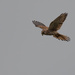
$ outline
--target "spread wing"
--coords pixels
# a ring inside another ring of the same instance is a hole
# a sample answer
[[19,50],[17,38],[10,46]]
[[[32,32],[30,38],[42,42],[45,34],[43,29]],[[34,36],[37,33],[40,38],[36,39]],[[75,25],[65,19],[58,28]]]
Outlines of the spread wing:
[[52,36],[60,40],[65,41],[70,41],[70,38],[64,35],[58,33],[56,34],[55,34]]
[[48,30],[48,26],[47,28],[43,23],[33,20],[35,21],[32,21],[35,26],[40,28],[44,30]]
[[54,21],[51,22],[48,30],[55,31],[59,30],[66,18],[68,14],[66,13],[62,13],[61,15],[57,17]]

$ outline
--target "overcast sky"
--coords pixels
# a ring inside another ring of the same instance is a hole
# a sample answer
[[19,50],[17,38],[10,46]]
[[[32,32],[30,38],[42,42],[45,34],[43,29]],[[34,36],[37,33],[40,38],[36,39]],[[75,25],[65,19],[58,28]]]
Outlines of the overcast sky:
[[[0,0],[0,75],[75,75],[75,0]],[[65,12],[69,13],[68,14],[67,18],[64,23],[60,30],[57,32],[61,32],[59,33],[69,36],[71,39],[72,40],[68,42],[59,40],[50,36],[42,36],[41,33],[41,29],[34,26],[32,22],[32,20],[34,20],[39,21],[43,23],[47,26],[49,26],[50,22],[52,21],[58,16],[62,13],[64,13]]]

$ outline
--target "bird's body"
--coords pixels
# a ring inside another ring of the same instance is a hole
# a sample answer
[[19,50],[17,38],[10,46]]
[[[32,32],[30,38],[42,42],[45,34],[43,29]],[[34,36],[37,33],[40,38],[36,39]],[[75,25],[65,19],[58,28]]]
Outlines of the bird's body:
[[57,30],[59,30],[65,20],[67,16],[67,13],[62,13],[62,14],[55,19],[55,20],[50,23],[49,27],[45,26],[43,23],[33,20],[35,21],[32,21],[35,26],[41,28],[42,29],[41,34],[44,35],[53,35],[53,37],[54,37],[60,40],[60,39],[66,41],[70,41],[70,38],[64,35],[58,33]]
[[42,34],[47,35],[53,35],[58,33],[55,31],[47,31],[49,30],[45,31],[42,30]]

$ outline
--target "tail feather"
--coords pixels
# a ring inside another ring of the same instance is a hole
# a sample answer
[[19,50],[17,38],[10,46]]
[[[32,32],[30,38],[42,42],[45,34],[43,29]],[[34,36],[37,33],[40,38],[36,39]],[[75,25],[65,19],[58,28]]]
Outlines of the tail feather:
[[64,41],[70,41],[70,38],[64,35],[57,33],[58,34],[54,34],[53,36],[58,39]]

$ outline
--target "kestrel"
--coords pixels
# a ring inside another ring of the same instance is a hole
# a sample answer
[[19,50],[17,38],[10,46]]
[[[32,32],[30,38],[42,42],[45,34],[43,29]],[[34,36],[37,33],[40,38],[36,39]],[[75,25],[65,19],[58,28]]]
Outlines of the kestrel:
[[41,28],[42,29],[41,34],[44,35],[53,35],[53,37],[57,38],[57,39],[66,41],[70,41],[70,38],[64,35],[60,34],[57,32],[61,27],[66,18],[68,14],[66,13],[62,13],[62,14],[58,16],[55,20],[50,23],[49,27],[45,26],[43,23],[33,20],[35,21],[32,21],[35,26]]

